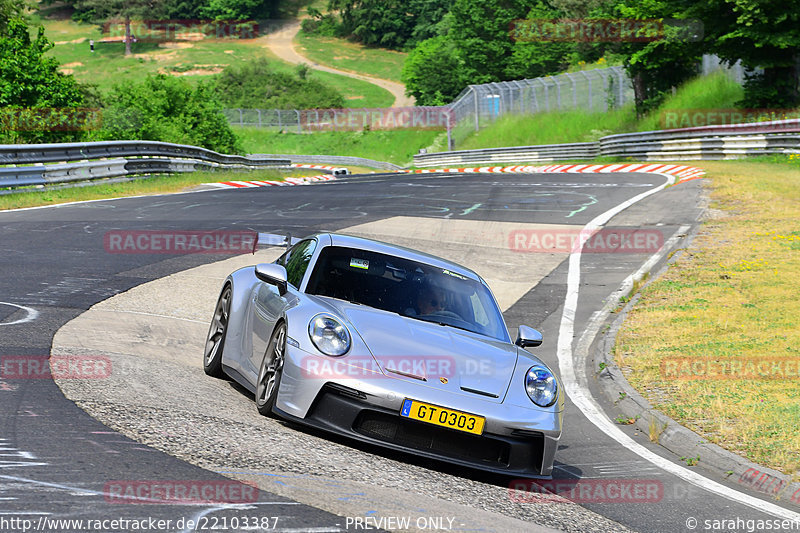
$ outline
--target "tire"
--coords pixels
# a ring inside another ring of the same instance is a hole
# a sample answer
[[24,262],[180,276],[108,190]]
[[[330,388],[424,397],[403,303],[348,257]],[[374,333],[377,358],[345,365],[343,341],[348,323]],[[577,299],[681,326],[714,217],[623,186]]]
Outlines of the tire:
[[203,364],[204,370],[207,375],[215,377],[223,377],[224,373],[222,369],[222,356],[225,340],[227,333],[231,306],[232,292],[231,285],[226,285],[221,293],[216,305],[207,337],[204,353]]
[[256,389],[256,404],[259,414],[270,417],[278,394],[285,357],[287,326],[282,322],[276,328],[271,337],[260,367]]

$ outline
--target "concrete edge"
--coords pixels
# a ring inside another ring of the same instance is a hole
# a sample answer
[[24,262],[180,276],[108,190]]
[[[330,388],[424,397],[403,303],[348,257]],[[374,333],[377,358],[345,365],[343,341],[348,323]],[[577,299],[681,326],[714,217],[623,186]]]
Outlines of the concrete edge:
[[[748,460],[713,443],[654,408],[626,379],[611,354],[619,330],[628,314],[640,298],[638,290],[612,320],[606,319],[607,326],[593,341],[594,360],[605,364],[604,370],[591,372],[604,396],[627,417],[636,419],[635,427],[648,436],[651,422],[658,425],[660,432],[658,444],[680,457],[691,458],[699,457],[700,462],[723,479],[732,480],[745,487],[800,507],[800,482],[793,482],[790,476]],[[679,258],[697,234],[703,223],[696,221],[692,226],[687,236],[676,241],[670,250],[664,250],[668,257],[657,262],[652,269],[643,273],[649,276],[641,288],[645,287],[663,275],[672,263]],[[622,288],[610,296],[620,305],[624,297],[631,295],[633,288]],[[620,398],[620,393],[624,393],[624,398]]]

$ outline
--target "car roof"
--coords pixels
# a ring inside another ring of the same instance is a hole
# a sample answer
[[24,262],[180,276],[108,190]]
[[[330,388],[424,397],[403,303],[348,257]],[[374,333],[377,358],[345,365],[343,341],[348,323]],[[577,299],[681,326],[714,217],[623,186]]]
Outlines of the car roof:
[[363,237],[359,237],[338,233],[326,233],[314,235],[318,237],[328,236],[332,246],[356,248],[398,257],[449,270],[485,284],[481,277],[473,271],[465,267],[437,256],[401,246]]

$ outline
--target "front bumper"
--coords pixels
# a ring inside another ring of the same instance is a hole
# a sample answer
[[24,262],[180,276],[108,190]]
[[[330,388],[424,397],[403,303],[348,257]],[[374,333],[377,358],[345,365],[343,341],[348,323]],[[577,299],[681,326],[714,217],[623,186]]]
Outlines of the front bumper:
[[[381,375],[371,379],[317,379],[304,375],[298,362],[311,354],[291,346],[287,351],[279,393],[274,411],[285,419],[388,448],[492,472],[521,477],[549,477],[561,432],[561,411],[528,409],[517,406],[458,395],[431,388],[424,384]],[[405,397],[483,416],[486,420],[484,433],[478,436],[401,417],[399,413]]]

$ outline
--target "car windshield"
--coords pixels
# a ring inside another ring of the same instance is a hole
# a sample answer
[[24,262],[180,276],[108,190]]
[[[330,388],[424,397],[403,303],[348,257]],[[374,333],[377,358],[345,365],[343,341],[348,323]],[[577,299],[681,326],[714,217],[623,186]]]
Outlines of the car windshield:
[[335,298],[395,313],[416,319],[454,327],[502,340],[508,340],[508,335],[502,317],[488,288],[481,283],[451,270],[384,254],[353,248],[329,246],[321,251],[306,288],[306,293]]

